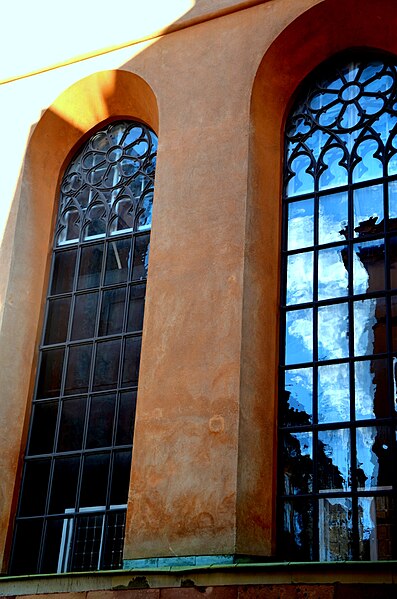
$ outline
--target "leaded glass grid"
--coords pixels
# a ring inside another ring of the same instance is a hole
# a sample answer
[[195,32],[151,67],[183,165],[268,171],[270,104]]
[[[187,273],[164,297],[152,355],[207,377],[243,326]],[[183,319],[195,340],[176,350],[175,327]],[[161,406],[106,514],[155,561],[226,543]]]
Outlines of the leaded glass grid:
[[72,160],[62,180],[50,279],[29,432],[15,530],[10,572],[16,574],[109,569],[121,567],[130,472],[150,238],[157,138],[148,127],[140,123],[125,121],[110,124],[93,135]]
[[396,557],[396,453],[397,263],[397,62],[387,56],[355,56],[338,58],[321,66],[302,87],[287,122],[283,208],[283,269],[279,419],[279,499],[279,554],[289,560],[384,560]]

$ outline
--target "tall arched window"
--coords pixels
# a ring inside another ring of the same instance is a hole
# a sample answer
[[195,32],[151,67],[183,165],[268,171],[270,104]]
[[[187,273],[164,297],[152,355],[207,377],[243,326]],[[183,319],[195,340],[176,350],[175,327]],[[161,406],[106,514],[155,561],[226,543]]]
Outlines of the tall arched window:
[[396,480],[397,283],[397,62],[389,56],[363,55],[338,58],[321,66],[303,86],[286,124],[282,314],[279,438],[280,555],[287,560],[380,560],[396,558],[395,498]]
[[50,279],[33,404],[11,560],[11,573],[56,572],[121,568],[127,498],[129,483],[150,235],[157,140],[153,132],[143,124],[134,122],[116,122],[95,133],[73,159],[62,180]]

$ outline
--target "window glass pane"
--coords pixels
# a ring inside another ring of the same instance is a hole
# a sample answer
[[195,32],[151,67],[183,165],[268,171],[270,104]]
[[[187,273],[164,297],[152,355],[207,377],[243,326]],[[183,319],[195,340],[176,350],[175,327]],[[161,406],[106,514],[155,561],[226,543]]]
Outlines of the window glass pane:
[[307,252],[292,255],[288,257],[287,276],[287,297],[286,299],[287,305],[309,302],[313,301],[313,252]]
[[383,173],[383,169],[382,164],[379,158],[379,152],[380,148],[378,142],[374,139],[366,139],[358,145],[357,152],[360,159],[361,159],[355,167],[353,171],[353,182],[367,181],[368,180],[382,177]]
[[348,178],[346,166],[344,164],[344,150],[340,147],[332,147],[322,154],[322,161],[326,168],[319,178],[319,190],[334,188],[348,184]]
[[387,351],[386,332],[386,303],[384,298],[378,298],[354,302],[354,338],[355,355],[370,355]]
[[114,422],[115,402],[116,398],[115,394],[107,394],[107,395],[92,396],[91,401],[90,412],[87,435],[87,448],[106,447],[112,445],[113,424]]
[[71,338],[73,340],[85,339],[94,337],[95,332],[95,325],[98,297],[98,293],[90,293],[86,294],[76,295]]
[[118,419],[117,426],[116,445],[131,444],[133,440],[134,423],[135,419],[136,403],[136,391],[127,391],[120,394],[120,399]]
[[73,249],[73,250],[62,251],[55,254],[54,265],[51,286],[51,294],[55,295],[72,291],[75,267],[77,254],[77,250]]
[[66,339],[69,320],[69,316],[71,297],[62,298],[51,300],[49,301],[44,344],[51,344],[64,342]]
[[313,372],[312,368],[306,368],[302,369],[296,369],[285,372],[285,381],[284,392],[281,397],[281,403],[280,407],[281,413],[281,421],[282,425],[293,426],[308,424],[312,422],[312,406],[313,384]]
[[51,459],[43,459],[39,460],[34,460],[26,462],[22,490],[22,499],[19,510],[19,516],[32,516],[44,514],[49,476],[51,463]]
[[330,561],[349,560],[353,558],[352,533],[352,500],[349,498],[325,498],[319,500],[319,539],[320,561]]
[[143,329],[143,322],[145,299],[146,285],[135,285],[130,288],[129,310],[128,313],[127,332],[139,331]]
[[110,289],[103,292],[101,313],[99,327],[99,336],[116,334],[122,332],[123,324],[126,288]]
[[58,408],[58,402],[43,402],[41,403],[36,403],[33,409],[32,426],[28,453],[31,455],[49,453],[53,452],[54,439]]
[[327,489],[332,489],[336,491],[347,491],[350,487],[349,477],[350,465],[350,431],[346,429],[336,429],[338,430],[319,431],[318,436],[317,458],[318,462],[318,481],[320,493]]
[[347,192],[343,192],[325,196],[319,197],[319,244],[323,244],[341,241],[347,238],[348,210],[348,196]]
[[349,353],[349,329],[348,304],[345,303],[319,307],[318,311],[318,356],[319,360],[337,359],[348,357]]
[[387,360],[367,360],[355,362],[355,394],[356,416],[357,420],[389,417],[390,411],[388,393]]
[[93,390],[97,391],[117,388],[119,364],[121,341],[119,339],[100,343],[97,344],[96,361],[94,375]]
[[66,539],[62,537],[62,533],[67,531],[67,521],[65,518],[59,519],[57,518],[47,519],[44,546],[44,551],[42,559],[41,570],[40,568],[41,573],[48,573],[57,572],[59,562],[61,546],[61,540],[65,544]]
[[297,310],[292,312],[288,312],[286,316],[286,364],[290,364],[308,362],[312,361],[313,357],[313,312],[310,308],[305,310]]
[[356,244],[354,245],[353,266],[354,293],[358,294],[375,291],[379,291],[385,289],[385,246],[384,239],[380,240],[372,241]]
[[314,548],[315,526],[313,516],[313,503],[308,500],[302,501],[285,501],[283,508],[283,526],[282,543],[281,545],[285,559],[292,561],[313,561],[314,557]]
[[101,554],[101,547],[104,531],[104,514],[100,512],[89,515],[80,515],[74,520],[73,539],[73,554],[71,557],[71,564],[68,571],[78,571],[99,570],[101,566],[100,564]]
[[389,205],[389,219],[388,226],[389,230],[397,230],[397,181],[393,181],[388,183]]
[[107,244],[107,256],[105,276],[105,284],[108,285],[123,282],[127,280],[131,257],[131,238],[126,239],[115,240]]
[[359,498],[358,503],[359,523],[358,527],[360,539],[360,559],[373,561],[394,559],[395,551],[395,544],[396,540],[394,515],[395,513],[395,503],[393,497],[383,496],[375,497],[363,497]]
[[137,385],[138,381],[139,369],[141,346],[141,337],[126,338],[125,345],[125,351],[123,371],[122,382],[122,386],[124,387],[132,385]]
[[312,166],[310,156],[301,154],[291,160],[290,168],[293,175],[288,184],[287,191],[287,196],[291,197],[302,194],[309,193],[314,191],[314,180],[312,172]]
[[125,532],[126,512],[124,511],[112,511],[106,516],[105,535],[105,545],[103,553],[102,565],[103,569],[108,569],[112,568],[121,569],[123,568],[123,545]]
[[397,236],[393,236],[388,239],[389,253],[389,257],[390,267],[389,271],[390,277],[390,287],[393,289],[397,288]]
[[319,251],[318,256],[318,299],[323,300],[346,296],[348,293],[348,272],[347,268],[348,256],[348,251],[346,246],[328,249]]
[[71,451],[81,449],[82,445],[86,407],[86,398],[78,398],[76,399],[70,399],[62,402],[62,409],[61,418],[58,441],[58,452]]
[[382,490],[391,490],[394,477],[394,466],[392,456],[392,441],[390,428],[386,426],[378,426],[376,427],[367,427],[357,428],[356,438],[357,464],[357,480],[358,490],[369,490],[373,491]]
[[319,366],[318,371],[318,423],[333,422],[341,422],[350,420],[350,396],[349,373],[349,364],[342,363],[323,366]]
[[127,504],[130,475],[131,463],[131,457],[132,453],[131,450],[115,451],[114,457],[112,483],[110,503],[113,505],[120,505]]
[[19,521],[16,526],[16,532],[14,541],[12,565],[11,564],[10,575],[28,574],[37,572],[37,568],[43,523],[43,519],[34,519],[36,520]]
[[85,456],[84,461],[83,473],[80,500],[80,507],[87,507],[104,506],[106,502],[110,454],[95,454]]
[[311,432],[293,433],[284,432],[283,437],[284,441],[283,445],[284,449],[284,493],[288,495],[295,494],[306,494],[312,492],[313,466],[313,440]]
[[79,345],[75,346],[71,346],[69,350],[69,354],[67,372],[65,386],[65,395],[81,393],[86,392],[88,388],[92,349],[92,345]]
[[41,362],[38,383],[37,394],[37,398],[50,398],[58,396],[60,392],[61,381],[64,353],[64,349],[62,348],[42,352]]
[[104,248],[103,243],[94,245],[82,247],[81,253],[80,266],[78,280],[78,289],[83,289],[97,287],[99,287],[102,264],[102,259]]
[[55,462],[51,492],[50,509],[50,513],[57,513],[61,514],[67,510],[75,507],[77,484],[80,462],[80,457],[65,457],[63,458],[57,458]]
[[133,267],[133,274],[132,276],[133,280],[137,280],[142,279],[147,277],[149,256],[150,240],[150,235],[143,235],[135,238],[134,258]]
[[354,228],[356,237],[362,237],[371,234],[383,233],[384,229],[383,192],[383,185],[376,185],[374,186],[368,186],[354,191]]
[[288,209],[288,250],[299,249],[314,245],[314,199],[310,199],[289,204]]

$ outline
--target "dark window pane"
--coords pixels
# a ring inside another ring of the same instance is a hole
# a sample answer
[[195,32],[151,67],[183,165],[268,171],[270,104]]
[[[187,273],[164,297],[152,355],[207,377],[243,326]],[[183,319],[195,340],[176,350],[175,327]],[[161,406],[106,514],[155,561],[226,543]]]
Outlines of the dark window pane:
[[284,432],[284,494],[289,495],[295,494],[310,493],[312,490],[313,466],[313,436],[311,432],[293,433]]
[[77,399],[64,400],[62,403],[62,410],[58,441],[58,452],[71,451],[81,449],[82,445],[86,406],[86,398],[79,398]]
[[91,403],[89,421],[87,435],[87,448],[106,447],[112,444],[113,427],[115,407],[115,393],[102,396],[93,396],[91,399]]
[[313,372],[312,368],[305,368],[303,369],[297,369],[285,372],[285,383],[280,402],[280,413],[282,426],[295,426],[308,424],[312,422],[312,407],[313,385]]
[[[390,274],[390,287],[393,289],[397,288],[397,236],[393,236],[389,238],[389,246],[390,268],[389,272]],[[395,220],[395,226],[397,229],[397,217]],[[396,185],[397,188],[397,181],[395,181]]]
[[387,360],[368,360],[356,362],[354,366],[355,370],[355,398],[356,420],[388,417],[390,414],[390,408],[388,391]]
[[133,270],[133,274],[132,279],[137,280],[142,279],[147,277],[149,257],[150,235],[144,235],[136,237],[135,242],[134,257]]
[[62,513],[69,509],[75,508],[77,484],[80,461],[80,457],[56,458],[55,463],[52,485],[50,507],[50,513]]
[[107,256],[105,278],[105,284],[108,285],[123,282],[127,280],[129,267],[131,259],[131,238],[112,241],[108,243],[107,252]]
[[375,298],[354,302],[354,348],[356,356],[376,354],[387,351],[386,326],[386,303],[385,298]]
[[130,294],[129,307],[127,329],[129,332],[142,330],[143,326],[143,322],[145,299],[146,285],[135,285],[130,288]]
[[360,540],[359,555],[360,559],[368,561],[387,560],[391,560],[395,558],[396,542],[395,503],[394,498],[389,496],[378,496],[376,497],[361,497],[358,501],[358,507],[359,521],[358,528]]
[[89,294],[78,295],[76,296],[71,337],[72,340],[78,340],[93,337],[95,332],[95,326],[96,314],[98,299],[98,293],[87,293]]
[[283,518],[283,528],[281,540],[281,549],[283,559],[293,561],[313,561],[314,557],[314,547],[315,525],[313,519],[313,506],[311,501],[287,501],[284,503]]
[[67,297],[68,298],[62,298],[51,300],[49,302],[45,336],[44,343],[47,344],[60,343],[66,340],[69,318],[71,298]]
[[37,403],[34,407],[32,418],[32,426],[28,452],[30,455],[46,453],[51,453],[53,449],[55,429],[58,410],[58,402],[45,402],[43,403]]
[[47,494],[47,489],[51,463],[51,459],[45,459],[41,460],[33,460],[26,463],[22,491],[22,499],[19,511],[19,515],[24,516],[31,516],[44,514]]
[[391,431],[388,426],[364,427],[357,428],[356,436],[357,468],[357,480],[358,490],[369,490],[373,491],[382,490],[392,490],[395,467],[392,457],[392,444]]
[[133,436],[135,416],[136,406],[136,391],[129,391],[121,393],[120,398],[116,440],[116,445],[131,444],[133,441]]
[[120,352],[121,341],[119,339],[100,343],[98,343],[97,348],[96,359],[93,388],[95,391],[112,389],[117,387]]
[[131,463],[131,458],[132,452],[130,450],[116,452],[114,455],[113,471],[110,504],[113,505],[122,505],[127,504],[130,475]]
[[37,398],[49,398],[58,396],[60,392],[61,381],[64,352],[64,348],[60,348],[42,352],[42,357],[39,376],[37,392]]
[[83,345],[81,346],[74,346],[70,347],[65,387],[65,395],[72,394],[82,393],[87,391],[88,387],[91,359],[92,345]]
[[318,434],[318,446],[317,450],[318,468],[318,483],[320,492],[326,489],[332,489],[336,491],[347,491],[350,487],[349,473],[350,471],[350,431],[347,429],[338,429],[336,430],[320,431]]
[[354,247],[353,276],[354,284],[354,293],[358,294],[375,291],[381,291],[385,289],[385,244],[383,239],[372,241],[356,244]]
[[53,295],[72,291],[76,259],[77,254],[77,250],[73,249],[73,250],[62,251],[55,254],[54,267],[51,288],[51,293]]
[[40,547],[43,522],[44,521],[40,519],[31,520],[18,522],[16,526],[16,532],[14,541],[13,556],[10,571],[10,575],[16,575],[36,573]]
[[[47,520],[44,544],[44,549],[40,571],[42,573],[48,573],[57,572],[60,559],[60,555],[62,535],[63,531],[66,530],[66,526],[68,521],[64,518],[60,519],[49,519]],[[65,537],[63,540],[63,545],[65,545]]]
[[87,455],[84,460],[84,464],[80,500],[80,507],[86,507],[105,506],[106,502],[110,454],[96,454],[94,455]]
[[123,322],[125,301],[126,289],[124,288],[119,288],[117,289],[108,290],[103,292],[101,314],[99,328],[99,336],[110,335],[120,333],[123,327]]
[[351,498],[325,498],[319,500],[319,557],[321,561],[327,561],[350,560],[353,558],[352,536],[352,502]]
[[81,253],[81,257],[78,281],[78,289],[86,289],[96,287],[98,287],[100,282],[100,277],[102,265],[102,260],[104,248],[103,243],[94,245],[83,247]]
[[123,370],[122,383],[123,388],[124,387],[138,384],[138,382],[141,346],[141,337],[134,337],[132,338],[128,338],[125,343],[125,350]]

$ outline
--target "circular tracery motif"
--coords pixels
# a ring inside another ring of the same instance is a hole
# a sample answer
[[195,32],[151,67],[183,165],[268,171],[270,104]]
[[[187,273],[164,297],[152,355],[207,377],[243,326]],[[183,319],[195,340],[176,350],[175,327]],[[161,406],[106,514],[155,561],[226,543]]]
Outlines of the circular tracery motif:
[[[77,241],[82,235],[85,240],[91,230],[101,230],[105,234],[107,227],[110,234],[133,228],[150,228],[157,141],[155,134],[143,124],[131,122],[118,122],[109,125],[90,138],[71,164],[64,176],[61,186],[61,193],[59,227],[57,234],[57,245]],[[93,224],[93,220],[98,220],[97,225]],[[102,205],[102,209],[94,208]],[[71,214],[75,215],[71,220]]]
[[396,82],[396,69],[394,65],[378,61],[363,62],[358,65],[352,63],[342,68],[335,67],[327,80],[317,81],[291,116],[287,135],[291,140],[300,138],[309,132],[312,127],[319,126],[339,133],[348,132],[360,127],[364,127],[386,108],[393,93]]

